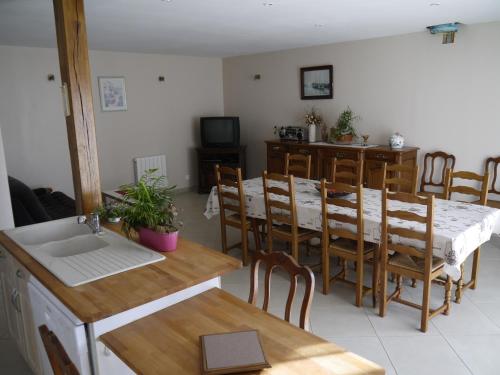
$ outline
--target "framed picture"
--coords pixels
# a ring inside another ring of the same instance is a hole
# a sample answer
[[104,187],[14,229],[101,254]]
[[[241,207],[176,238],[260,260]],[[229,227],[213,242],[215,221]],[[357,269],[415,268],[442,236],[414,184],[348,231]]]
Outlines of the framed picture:
[[301,99],[304,100],[327,99],[333,99],[333,65],[324,65],[326,66],[305,67],[300,69],[301,79]]
[[125,86],[125,81],[124,77],[98,77],[99,91],[100,92],[101,106],[102,111],[123,111],[127,110],[127,104]]

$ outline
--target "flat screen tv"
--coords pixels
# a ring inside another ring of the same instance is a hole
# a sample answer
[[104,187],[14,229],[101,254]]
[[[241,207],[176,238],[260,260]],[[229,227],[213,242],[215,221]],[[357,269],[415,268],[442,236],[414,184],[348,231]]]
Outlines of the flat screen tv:
[[238,147],[240,144],[240,136],[239,117],[202,117],[200,120],[202,146],[206,148],[215,147],[225,147],[223,148]]

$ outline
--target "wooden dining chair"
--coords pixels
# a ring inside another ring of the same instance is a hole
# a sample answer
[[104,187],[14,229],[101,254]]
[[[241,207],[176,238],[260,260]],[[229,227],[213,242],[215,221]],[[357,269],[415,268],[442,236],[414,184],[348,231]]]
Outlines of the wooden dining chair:
[[[227,253],[232,249],[239,247],[242,249],[242,261],[245,266],[248,264],[248,232],[252,230],[254,238],[256,250],[261,250],[261,240],[260,236],[259,225],[266,222],[255,218],[250,218],[246,216],[245,196],[243,188],[241,168],[235,169],[217,165],[215,167],[216,180],[220,211],[221,236],[223,252]],[[228,247],[226,226],[229,226],[241,230],[241,241]]]
[[[481,205],[486,205],[488,198],[489,173],[487,172],[483,175],[467,171],[460,171],[454,172],[450,169],[447,169],[446,172],[444,198],[450,200],[452,199],[453,194],[459,194],[467,196],[472,196],[474,200],[467,203],[471,203]],[[459,280],[453,283],[457,285],[455,293],[455,302],[460,304],[462,296],[464,290],[468,288],[473,289],[477,287],[479,269],[480,251],[480,247],[474,251],[471,278],[469,282],[464,282],[464,263],[461,264],[461,276]],[[469,185],[459,185],[456,180],[464,181],[468,181],[479,186],[476,188]]]
[[363,178],[363,161],[361,160],[357,161],[348,159],[341,159],[333,158],[331,164],[331,176],[330,181],[334,183],[339,182],[347,183],[351,185],[355,185],[362,184]]
[[284,175],[263,171],[263,188],[266,212],[267,226],[267,246],[268,252],[272,252],[273,248],[273,240],[278,239],[286,242],[290,244],[293,258],[298,262],[299,250],[299,244],[303,242],[307,245],[309,240],[316,237],[321,237],[321,233],[313,230],[302,228],[298,226],[297,214],[295,198],[294,175]]
[[[437,198],[444,199],[445,178],[447,168],[454,169],[456,160],[455,156],[442,151],[437,151],[432,153],[426,153],[424,157],[424,165],[419,194],[424,195],[433,195]],[[427,190],[429,187],[433,189],[438,189],[441,191],[435,191]]]
[[[422,332],[427,332],[428,320],[441,313],[448,315],[450,310],[451,288],[451,278],[447,276],[445,286],[445,297],[443,305],[435,309],[430,309],[430,302],[431,282],[441,276],[444,270],[444,259],[433,256],[433,238],[434,196],[422,197],[407,193],[390,193],[385,188],[382,192],[382,217],[381,258],[380,262],[381,272],[381,283],[379,313],[381,317],[385,316],[388,303],[394,301],[421,310],[421,323],[420,328]],[[402,276],[423,281],[423,296],[421,305],[401,298],[402,284]],[[421,205],[425,207],[426,214],[422,215],[412,212],[389,207],[392,202],[399,202],[416,205]],[[387,276],[389,272],[397,275],[396,287],[393,293],[387,296]],[[398,242],[393,242],[393,238],[398,238]],[[416,227],[420,224],[420,231]]]
[[484,173],[487,174],[487,173],[491,176],[491,180],[490,185],[488,192],[489,195],[493,194],[493,195],[497,196],[498,200],[493,200],[487,199],[487,205],[494,208],[500,209],[500,188],[497,188],[497,179],[499,172],[500,156],[496,157],[491,157],[486,160]]
[[257,302],[259,281],[258,280],[259,269],[260,263],[264,263],[266,267],[264,289],[265,287],[263,305],[262,309],[267,312],[270,298],[271,276],[275,268],[282,268],[289,274],[291,283],[286,304],[285,315],[285,320],[290,323],[291,309],[296,293],[298,277],[301,276],[305,279],[305,290],[300,312],[299,326],[303,329],[309,332],[309,316],[312,303],[315,280],[313,272],[309,267],[299,265],[293,257],[283,252],[274,252],[266,254],[264,251],[259,251],[254,254],[251,269],[251,274],[250,293],[248,302],[255,306]]
[[42,342],[46,352],[49,359],[50,364],[53,371],[54,375],[80,375],[76,367],[71,360],[57,337],[52,331],[50,331],[46,325],[39,326],[39,332],[41,336]]
[[417,191],[418,169],[418,165],[411,166],[402,164],[393,164],[389,165],[386,163],[384,163],[382,172],[383,180],[382,189],[388,188],[390,192],[391,191],[400,192],[409,192],[415,195]]
[[[322,244],[322,259],[323,293],[328,295],[331,282],[339,281],[354,285],[356,289],[356,297],[355,302],[358,307],[362,306],[364,295],[371,292],[374,308],[376,304],[378,272],[378,248],[376,244],[364,241],[363,194],[363,186],[359,183],[355,186],[338,182],[334,183],[329,183],[322,179],[321,186],[322,224],[323,229]],[[371,287],[364,286],[364,263],[370,260],[372,261],[373,270]],[[336,275],[330,276],[330,256],[340,257],[342,264],[342,268]],[[348,260],[356,263],[356,282],[352,282],[346,278]],[[345,192],[354,196],[338,197],[328,197],[328,191]],[[332,241],[332,235],[337,239]]]
[[285,158],[285,175],[291,174],[297,177],[308,179],[310,179],[311,171],[311,155],[294,154],[286,153]]

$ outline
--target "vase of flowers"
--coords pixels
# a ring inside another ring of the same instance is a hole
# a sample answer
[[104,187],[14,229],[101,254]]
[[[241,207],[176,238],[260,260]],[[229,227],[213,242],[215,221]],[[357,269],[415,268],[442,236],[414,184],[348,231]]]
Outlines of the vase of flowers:
[[347,143],[352,143],[354,137],[356,137],[356,132],[353,126],[354,122],[360,119],[360,116],[353,114],[355,113],[349,107],[340,114],[336,127],[332,129],[332,136],[336,142]]
[[151,169],[146,171],[137,184],[133,185],[127,185],[120,187],[124,192],[124,203],[122,213],[122,229],[129,237],[134,230],[139,234],[139,242],[145,246],[160,251],[175,251],[177,245],[178,233],[179,227],[183,225],[178,219],[178,212],[174,204],[173,193],[175,186],[165,187],[165,176],[159,176],[155,175],[156,169]]
[[317,113],[314,107],[310,110],[310,111],[306,113],[305,118],[305,122],[308,127],[308,140],[311,144],[312,143],[316,142],[317,138],[317,132],[318,130],[322,131],[321,127],[323,126],[323,120],[321,116]]

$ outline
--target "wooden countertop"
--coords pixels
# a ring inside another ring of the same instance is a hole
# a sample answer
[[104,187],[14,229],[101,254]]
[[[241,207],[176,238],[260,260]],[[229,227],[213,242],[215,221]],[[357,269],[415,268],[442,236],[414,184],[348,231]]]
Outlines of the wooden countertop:
[[257,329],[260,333],[265,354],[272,367],[258,374],[316,374],[341,374],[345,375],[376,374],[384,374],[385,370],[372,362],[358,356],[263,311],[222,290],[215,288],[100,336],[104,344],[135,372],[141,374],[200,374],[200,351],[199,336],[205,334]]
[[380,145],[368,147],[360,147],[348,145],[323,142],[310,143],[306,141],[284,140],[277,139],[275,140],[270,140],[264,141],[268,144],[278,144],[296,146],[302,146],[318,148],[332,147],[339,148],[343,148],[352,150],[369,151],[374,151],[378,152],[383,151],[387,152],[388,151],[397,153],[401,153],[410,151],[419,150],[419,147],[406,146],[399,149],[395,149],[385,145]]
[[185,239],[180,238],[175,252],[165,254],[167,259],[156,263],[131,270],[76,287],[67,287],[12,240],[2,231],[0,235],[0,244],[8,251],[70,310],[81,320],[86,323],[91,323],[169,295],[241,267],[241,261],[222,253]]

